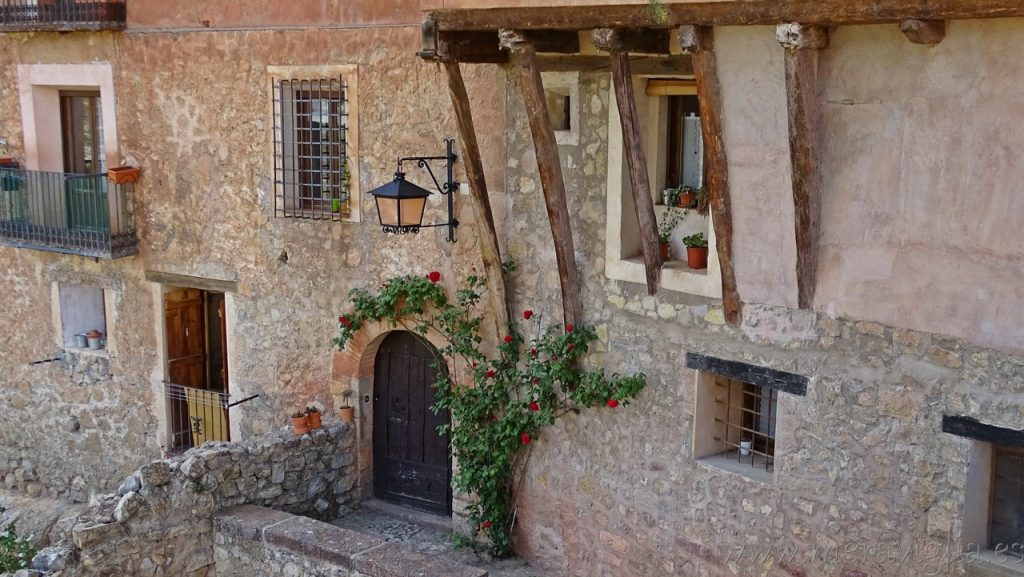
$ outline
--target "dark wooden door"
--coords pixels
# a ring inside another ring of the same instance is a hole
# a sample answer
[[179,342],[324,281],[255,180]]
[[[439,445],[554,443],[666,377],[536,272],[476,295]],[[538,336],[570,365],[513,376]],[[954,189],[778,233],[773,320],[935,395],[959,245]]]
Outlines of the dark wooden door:
[[[448,437],[439,435],[436,428],[451,421],[447,410],[434,415],[430,408],[434,403],[433,385],[436,381],[435,360],[441,356],[419,336],[409,332],[398,331],[389,335],[381,345],[376,357],[375,372],[374,419],[374,489],[378,498],[414,508],[444,514],[451,513],[451,462]],[[439,370],[445,370],[441,360]]]
[[166,293],[165,298],[165,318],[169,380],[175,384],[189,387],[206,389],[205,365],[206,359],[202,292],[197,289],[184,289]]

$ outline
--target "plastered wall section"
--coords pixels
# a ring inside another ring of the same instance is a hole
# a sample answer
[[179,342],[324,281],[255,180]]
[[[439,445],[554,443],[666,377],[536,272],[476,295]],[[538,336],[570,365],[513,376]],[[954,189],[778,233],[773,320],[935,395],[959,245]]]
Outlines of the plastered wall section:
[[1024,64],[1015,49],[1024,33],[1024,19],[950,22],[946,40],[932,48],[909,43],[893,25],[838,28],[823,56],[825,150],[821,161],[824,178],[819,284],[814,308],[832,315],[869,320],[958,336],[985,346],[1024,351],[1024,213],[1024,165],[1018,161],[1024,149],[1024,131],[1019,130],[1024,98],[1018,80],[1024,72]]

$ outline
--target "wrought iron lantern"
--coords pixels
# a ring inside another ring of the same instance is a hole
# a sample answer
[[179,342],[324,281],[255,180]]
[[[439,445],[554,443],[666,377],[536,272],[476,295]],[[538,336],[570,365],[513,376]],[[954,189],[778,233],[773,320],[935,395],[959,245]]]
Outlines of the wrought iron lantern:
[[[454,217],[454,191],[459,187],[453,176],[453,166],[457,158],[453,151],[454,140],[445,138],[446,152],[445,156],[403,157],[398,159],[398,167],[393,181],[369,192],[375,197],[380,224],[385,233],[398,234],[419,233],[421,227],[448,227],[447,241],[456,243],[455,230],[459,223]],[[418,167],[425,168],[433,181],[438,193],[447,197],[448,221],[443,223],[427,224],[422,223],[426,200],[433,192],[406,180],[403,168],[403,162],[416,162]],[[431,167],[432,161],[444,161],[448,179],[443,184],[438,181]]]

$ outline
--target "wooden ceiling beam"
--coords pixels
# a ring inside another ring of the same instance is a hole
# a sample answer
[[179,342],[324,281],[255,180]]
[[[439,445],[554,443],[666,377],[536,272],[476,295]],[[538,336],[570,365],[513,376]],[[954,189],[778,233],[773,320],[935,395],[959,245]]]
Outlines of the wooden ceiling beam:
[[664,3],[668,17],[661,21],[646,5],[584,6],[440,10],[430,12],[441,30],[480,30],[514,28],[519,30],[542,29],[587,30],[598,28],[672,28],[683,25],[775,25],[782,22],[798,22],[808,25],[822,25],[896,23],[911,19],[936,20],[1024,17],[1024,3],[1019,0],[744,0],[740,1],[711,1],[680,4]]
[[[488,63],[503,64],[509,61],[508,51],[499,47],[498,30],[475,30],[443,31],[438,29],[437,22],[428,16],[421,25],[421,49],[418,53],[423,59],[467,63]],[[531,30],[523,33],[524,39],[533,45],[535,51],[539,53],[556,54],[575,54],[580,52],[579,31],[549,30]]]
[[619,52],[633,54],[645,54],[666,55],[671,54],[671,32],[667,30],[638,30],[603,28],[592,30],[592,39],[595,46],[602,51],[611,52]]
[[[640,56],[629,54],[628,58],[633,75],[650,76],[691,76],[693,72],[692,60],[690,55],[655,56]],[[605,55],[538,55],[537,60],[541,71],[548,72],[563,72],[572,71],[610,73],[610,58]]]
[[680,45],[683,50],[692,54],[699,106],[707,177],[705,183],[710,193],[710,211],[714,228],[722,282],[722,294],[724,314],[728,323],[734,326],[739,325],[742,315],[742,303],[739,297],[734,267],[733,250],[733,230],[727,157],[723,131],[723,104],[715,54],[713,28],[705,26],[682,26],[679,31]]
[[785,50],[784,60],[788,108],[788,116],[792,185],[795,214],[796,266],[798,306],[803,309],[811,309],[815,292],[820,230],[821,179],[820,152],[823,142],[820,125],[820,90],[818,80],[818,65],[820,50],[827,48],[829,40],[828,29],[821,27],[809,27],[796,24],[782,24],[777,27],[777,39]]

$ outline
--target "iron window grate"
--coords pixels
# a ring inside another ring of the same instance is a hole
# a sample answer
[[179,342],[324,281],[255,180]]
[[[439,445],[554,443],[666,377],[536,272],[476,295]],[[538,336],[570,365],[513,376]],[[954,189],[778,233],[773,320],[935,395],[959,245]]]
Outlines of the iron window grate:
[[351,215],[350,174],[347,146],[348,115],[347,104],[347,86],[341,78],[322,79],[273,79],[275,216],[302,219],[339,221],[348,219]]
[[753,467],[761,467],[769,471],[774,468],[776,422],[778,410],[778,390],[733,380],[722,377],[715,377],[715,403],[721,405],[721,410],[715,413],[726,417],[716,417],[716,433],[715,440],[730,447],[739,462],[747,462]]

